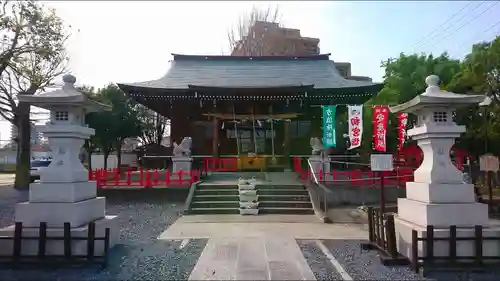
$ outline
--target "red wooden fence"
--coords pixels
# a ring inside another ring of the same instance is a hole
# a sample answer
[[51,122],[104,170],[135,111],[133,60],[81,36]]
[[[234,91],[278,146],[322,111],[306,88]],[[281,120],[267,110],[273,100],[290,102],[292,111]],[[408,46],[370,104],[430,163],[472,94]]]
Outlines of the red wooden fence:
[[[119,187],[138,187],[151,188],[157,186],[165,187],[172,186],[189,186],[193,183],[200,180],[202,173],[213,172],[232,172],[238,170],[238,161],[236,157],[207,157],[203,159],[203,165],[200,170],[171,172],[170,170],[152,170],[140,168],[136,171],[129,170],[109,169],[95,169],[89,172],[89,179],[97,182],[98,188]],[[326,183],[343,183],[350,186],[360,187],[363,186],[378,186],[380,182],[380,173],[374,174],[369,168],[363,169],[354,169],[343,171],[334,170],[332,171],[320,171],[316,174],[316,178],[321,182]],[[405,187],[405,183],[413,180],[413,171],[417,166],[403,167],[396,165],[394,171],[384,173],[384,184]],[[292,166],[294,171],[304,180],[312,176],[311,172],[308,167],[302,166],[304,158],[294,157]],[[396,156],[396,161],[401,156],[409,159],[410,154],[416,155],[413,164],[417,165],[422,160],[421,153],[417,153],[417,148],[409,148],[401,154],[405,154]],[[455,153],[459,155],[459,161],[456,161],[457,168],[463,169],[462,160],[463,156],[468,157],[470,156],[456,150]],[[405,159],[405,164],[412,162]]]
[[119,187],[139,187],[150,188],[156,186],[189,186],[193,183],[200,180],[200,171],[182,172],[184,171],[172,172],[169,170],[158,170],[140,169],[136,171],[129,169],[125,171],[116,168],[112,169],[95,169],[89,172],[89,180],[96,180],[98,188]]

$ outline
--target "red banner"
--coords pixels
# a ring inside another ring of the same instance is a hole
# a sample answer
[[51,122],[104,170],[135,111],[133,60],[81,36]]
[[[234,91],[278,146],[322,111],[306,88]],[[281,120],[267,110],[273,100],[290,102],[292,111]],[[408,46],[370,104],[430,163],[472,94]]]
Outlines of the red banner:
[[380,105],[376,105],[378,106],[374,106],[373,118],[374,129],[373,127],[374,141],[374,150],[382,152],[386,152],[386,137],[387,133],[388,111],[388,106]]
[[406,138],[406,129],[408,118],[408,114],[406,113],[399,112],[398,115],[398,150],[400,150],[403,148]]

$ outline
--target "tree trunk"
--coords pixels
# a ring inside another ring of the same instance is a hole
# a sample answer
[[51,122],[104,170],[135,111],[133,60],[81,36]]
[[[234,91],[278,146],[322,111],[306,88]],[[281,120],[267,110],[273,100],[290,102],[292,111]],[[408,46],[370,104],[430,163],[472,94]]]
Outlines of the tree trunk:
[[87,156],[88,170],[91,171],[92,171],[92,163],[91,161],[92,151],[87,150],[89,151],[87,151]]
[[30,105],[25,103],[19,103],[18,108],[18,123],[16,124],[18,128],[18,141],[17,150],[16,169],[16,173],[14,185],[14,188],[19,189],[28,189],[30,182],[30,163],[31,141],[30,139],[31,135],[30,112]]
[[110,153],[109,150],[105,150],[104,152],[103,150],[104,164],[104,168],[106,171],[107,167],[107,160],[108,158]]
[[165,124],[161,124],[161,120],[160,115],[159,113],[156,113],[155,127],[156,133],[156,142],[159,146],[160,145],[163,137],[163,133],[162,126]]
[[122,155],[121,150],[122,145],[122,141],[121,140],[117,143],[116,147],[117,163],[117,168],[120,168],[121,164]]

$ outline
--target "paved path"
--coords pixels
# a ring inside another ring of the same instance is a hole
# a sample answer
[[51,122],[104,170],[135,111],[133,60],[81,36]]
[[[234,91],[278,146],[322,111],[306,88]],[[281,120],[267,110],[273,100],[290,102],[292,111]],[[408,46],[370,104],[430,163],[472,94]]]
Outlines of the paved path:
[[14,183],[15,175],[16,174],[0,174],[0,187],[5,186],[9,186],[13,184]]
[[283,220],[289,222],[281,222],[272,215],[268,215],[266,220],[270,222],[226,222],[222,223],[212,222],[191,222],[189,216],[182,217],[159,236],[159,239],[172,239],[211,238],[218,237],[237,238],[260,237],[274,236],[279,237],[290,237],[296,239],[367,239],[366,225],[342,224],[326,224],[319,222],[308,222],[290,223],[282,214]]
[[[364,226],[356,225],[326,224],[322,223],[315,216],[301,216],[300,222],[291,222],[297,219],[296,216],[278,215],[259,216],[251,219],[242,216],[212,215],[210,216],[185,216],[181,218],[160,235],[158,239],[190,241],[189,239],[209,238],[207,244],[190,276],[189,280],[316,280],[315,276],[304,256],[298,244],[296,239],[366,239],[366,232]],[[339,280],[352,280],[347,277]],[[214,222],[220,220],[225,222]]]
[[294,239],[290,237],[271,237],[237,238],[230,238],[216,237],[209,240],[189,278],[191,280],[315,280],[314,275],[303,256],[300,249]]

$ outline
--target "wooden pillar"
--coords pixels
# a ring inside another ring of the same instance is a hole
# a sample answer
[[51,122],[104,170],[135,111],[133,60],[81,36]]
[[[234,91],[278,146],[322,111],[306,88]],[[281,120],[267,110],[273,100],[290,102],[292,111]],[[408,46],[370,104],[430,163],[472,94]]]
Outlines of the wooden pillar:
[[290,156],[290,125],[291,121],[287,120],[283,120],[284,124],[283,124],[284,129],[283,148],[284,153],[285,169],[290,169],[291,165]]
[[219,151],[218,153],[219,141],[219,119],[215,117],[213,117],[213,128],[212,149],[212,154],[214,157],[218,157]]
[[186,110],[182,109],[179,107],[174,107],[172,111],[171,122],[171,140],[172,144],[175,141],[179,145],[183,138],[191,136],[190,131],[191,133],[191,123],[188,115]]

